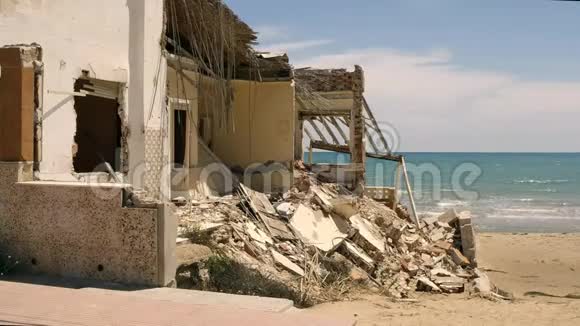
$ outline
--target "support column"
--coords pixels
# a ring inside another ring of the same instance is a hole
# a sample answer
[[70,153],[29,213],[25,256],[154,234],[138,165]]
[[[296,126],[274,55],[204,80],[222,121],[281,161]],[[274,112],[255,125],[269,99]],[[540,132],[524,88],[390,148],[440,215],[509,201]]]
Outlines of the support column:
[[364,194],[365,180],[365,173],[366,151],[364,142],[365,132],[365,127],[363,114],[364,73],[361,67],[357,65],[352,76],[353,106],[351,110],[350,129],[350,141],[351,163],[356,170],[355,175],[354,190],[355,194],[360,195]]
[[304,156],[303,141],[303,133],[304,121],[300,118],[300,114],[298,112],[296,115],[296,120],[294,134],[294,160],[303,160]]

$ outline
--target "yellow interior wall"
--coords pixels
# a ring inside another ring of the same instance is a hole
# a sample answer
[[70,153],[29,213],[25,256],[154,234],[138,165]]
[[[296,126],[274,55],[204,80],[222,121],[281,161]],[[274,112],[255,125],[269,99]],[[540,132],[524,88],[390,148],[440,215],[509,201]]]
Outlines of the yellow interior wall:
[[[190,168],[189,180],[187,188],[195,190],[206,187],[199,178],[200,173],[199,169],[208,164],[204,158],[203,150],[198,144],[198,128],[200,116],[209,116],[212,122],[211,131],[211,139],[208,144],[213,152],[229,167],[237,166],[245,168],[254,163],[264,163],[270,161],[280,162],[290,167],[294,154],[294,132],[296,121],[296,114],[293,81],[263,83],[237,80],[232,81],[233,91],[233,105],[228,128],[219,125],[216,109],[206,113],[204,108],[209,108],[213,106],[212,95],[199,91],[199,85],[204,85],[203,89],[211,88],[216,81],[211,78],[187,71],[182,72],[189,78],[183,78],[174,68],[169,68],[167,82],[167,96],[175,98],[189,100],[190,106]],[[174,191],[184,190],[185,185],[173,186]],[[275,184],[279,183],[274,179]]]
[[293,160],[294,146],[295,111],[294,98],[294,88],[292,82],[268,82],[264,83],[245,81],[233,81],[234,95],[232,130],[226,130],[214,128],[212,147],[213,151],[227,164],[231,166],[240,166],[244,168],[253,163],[263,163],[269,161],[288,163]]

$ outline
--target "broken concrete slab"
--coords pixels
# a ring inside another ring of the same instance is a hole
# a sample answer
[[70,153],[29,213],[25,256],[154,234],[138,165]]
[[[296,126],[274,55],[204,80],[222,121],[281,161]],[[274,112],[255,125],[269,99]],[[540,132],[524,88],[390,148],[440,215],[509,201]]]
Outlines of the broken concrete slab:
[[448,252],[449,255],[452,259],[454,263],[462,267],[465,267],[470,265],[470,261],[457,249],[455,248],[451,248]]
[[356,265],[360,267],[364,270],[369,273],[373,271],[375,267],[375,261],[369,256],[359,247],[350,241],[346,240],[341,247],[343,255],[350,258]]
[[442,292],[440,288],[433,282],[426,277],[422,276],[417,279],[417,289],[418,291],[431,292],[435,292],[437,293]]
[[419,270],[419,268],[415,263],[411,262],[406,262],[405,260],[401,260],[401,265],[404,271],[405,271],[412,277],[416,276]]
[[455,229],[447,223],[445,222],[437,221],[435,224],[436,227],[441,228],[447,232],[451,232]]
[[240,187],[246,195],[250,200],[250,203],[253,209],[260,212],[276,215],[278,213],[269,200],[266,194],[259,192],[253,190],[247,187],[240,183]]
[[381,234],[377,226],[369,221],[363,218],[358,214],[357,214],[350,217],[350,221],[353,227],[358,230],[358,234],[375,249],[381,253],[385,253],[385,246],[386,240]]
[[458,219],[458,223],[461,235],[461,239],[462,251],[466,258],[470,261],[471,265],[475,267],[477,266],[476,245],[475,232],[473,227],[472,220],[470,212],[465,212],[459,213]]
[[454,208],[451,208],[439,216],[437,217],[438,221],[446,223],[452,226],[454,226],[457,221],[457,215],[458,215]]
[[353,197],[349,197],[343,196],[343,197],[332,200],[331,203],[333,207],[333,212],[347,220],[351,217],[359,213],[359,210],[357,209],[355,200]]
[[439,221],[439,220],[437,216],[431,216],[427,217],[424,217],[422,220],[426,225],[431,226],[435,225],[435,223]]
[[433,277],[432,280],[435,284],[445,292],[452,293],[456,293],[463,292],[465,284],[465,280],[461,278],[457,277]]
[[278,265],[282,266],[283,267],[287,270],[299,276],[304,276],[305,274],[304,269],[301,268],[301,267],[294,263],[289,259],[272,248],[270,250],[272,257]]
[[193,225],[198,228],[199,231],[204,232],[211,232],[225,225],[225,223],[221,222],[216,222],[203,221],[201,222]]
[[430,239],[434,242],[437,242],[445,239],[446,237],[446,233],[444,230],[440,229],[436,229],[432,231],[430,235]]
[[343,242],[347,235],[341,232],[340,231],[334,221],[330,216],[326,216],[322,211],[315,211],[306,206],[301,204],[297,209],[290,221],[291,226],[298,232],[306,245],[313,245],[325,252],[331,251],[339,246]]
[[454,277],[456,276],[452,273],[442,268],[435,268],[430,271],[431,278],[432,277]]
[[408,225],[404,222],[400,220],[394,220],[393,223],[386,228],[386,232],[387,236],[395,242],[397,242],[401,237],[405,230],[407,229]]
[[450,250],[452,248],[452,244],[450,242],[444,241],[439,241],[435,243],[432,245],[438,248],[442,249],[446,251]]
[[272,237],[283,240],[294,240],[295,236],[286,223],[276,218],[273,218],[266,215],[262,215],[262,219],[270,233],[271,233]]
[[408,250],[413,251],[414,251],[421,247],[421,238],[420,236],[416,234],[412,234],[412,235],[402,237],[403,241],[407,246]]
[[191,240],[189,238],[177,237],[176,240],[176,245],[178,246],[188,244],[192,243],[191,242]]
[[287,218],[290,218],[293,214],[295,210],[295,208],[292,204],[287,202],[283,202],[283,203],[278,204],[275,208],[278,214]]
[[320,205],[325,211],[330,213],[333,209],[333,205],[332,201],[333,197],[326,192],[323,187],[317,186],[312,186],[310,190],[314,193],[315,197]]
[[271,237],[268,236],[265,232],[261,230],[252,222],[249,221],[245,223],[245,230],[248,235],[259,248],[265,251],[270,246],[274,244],[274,242]]
[[268,232],[274,237],[284,240],[291,240],[295,239],[294,235],[284,222],[278,220],[278,215],[277,211],[271,203],[266,195],[266,194],[255,191],[241,184],[240,185],[240,192],[245,199],[256,218],[260,220],[267,229]]

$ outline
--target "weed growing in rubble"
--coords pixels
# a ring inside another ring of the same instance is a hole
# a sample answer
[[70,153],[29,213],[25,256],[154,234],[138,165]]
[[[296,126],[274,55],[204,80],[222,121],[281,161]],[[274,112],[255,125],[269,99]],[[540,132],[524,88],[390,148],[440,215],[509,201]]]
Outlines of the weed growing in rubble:
[[300,298],[299,294],[291,289],[286,285],[264,274],[257,270],[249,268],[225,256],[211,256],[206,263],[210,279],[210,286],[216,291],[235,294],[251,295],[289,299],[300,305],[307,305]]
[[205,232],[201,230],[198,226],[190,226],[184,234],[184,237],[190,239],[191,242],[196,244],[203,245],[204,245],[212,249],[216,249],[215,246],[214,242],[212,240],[210,232]]
[[12,256],[1,253],[0,254],[0,276],[3,276],[7,274],[16,267],[19,263],[20,262],[12,257]]

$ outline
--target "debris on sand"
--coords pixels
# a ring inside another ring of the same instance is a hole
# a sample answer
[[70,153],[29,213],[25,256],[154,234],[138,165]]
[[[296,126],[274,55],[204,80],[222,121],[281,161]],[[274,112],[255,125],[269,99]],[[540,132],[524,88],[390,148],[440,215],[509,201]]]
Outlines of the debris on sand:
[[[191,243],[207,246],[214,254],[251,271],[248,275],[260,275],[269,281],[261,284],[275,284],[276,289],[285,287],[284,291],[271,291],[266,288],[242,286],[236,290],[234,280],[228,280],[229,291],[248,294],[289,296],[300,305],[308,305],[324,301],[343,299],[346,294],[355,287],[371,290],[396,299],[412,299],[416,290],[437,293],[457,293],[471,289],[478,293],[496,293],[487,276],[477,269],[475,234],[468,211],[458,214],[453,209],[437,217],[422,219],[418,226],[411,222],[405,209],[401,206],[395,211],[385,205],[367,197],[354,196],[345,188],[337,184],[320,182],[315,175],[302,168],[295,168],[295,186],[285,193],[269,195],[255,191],[243,185],[238,186],[237,195],[200,202],[191,201],[178,208],[180,219],[180,237],[190,239]],[[211,284],[225,284],[222,280],[211,280],[216,277],[197,259],[183,275],[197,279],[183,284],[202,284],[209,290],[221,290]],[[237,275],[233,273],[220,273],[220,275]],[[181,267],[187,266],[187,262],[182,262]]]

